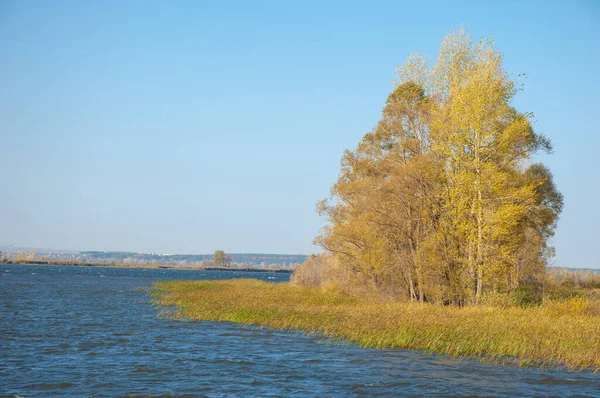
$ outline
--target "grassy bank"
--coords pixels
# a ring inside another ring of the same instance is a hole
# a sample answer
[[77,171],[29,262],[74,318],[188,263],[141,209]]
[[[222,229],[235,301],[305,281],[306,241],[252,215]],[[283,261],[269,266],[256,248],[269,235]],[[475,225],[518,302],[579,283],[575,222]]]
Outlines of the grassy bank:
[[345,296],[335,291],[295,286],[286,283],[272,284],[250,279],[238,279],[223,281],[174,281],[156,283],[154,293],[157,305],[175,306],[176,310],[171,316],[201,320],[227,321],[273,327],[279,329],[296,329],[311,333],[322,333],[326,336],[345,340],[366,347],[398,347],[459,356],[475,356],[502,362],[513,362],[523,366],[564,365],[571,369],[590,369],[600,371],[600,315],[582,299],[531,308],[505,308],[478,306],[462,308],[408,303],[384,303]]

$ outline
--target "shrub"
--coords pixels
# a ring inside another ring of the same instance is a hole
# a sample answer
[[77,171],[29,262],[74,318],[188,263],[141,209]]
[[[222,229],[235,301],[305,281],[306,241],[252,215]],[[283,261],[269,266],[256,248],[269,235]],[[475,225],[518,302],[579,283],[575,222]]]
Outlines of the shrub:
[[303,264],[296,266],[290,279],[291,283],[299,286],[310,287],[322,287],[331,282],[331,271],[334,261],[333,257],[327,254],[321,254],[317,255],[311,255]]
[[527,280],[521,284],[518,288],[516,288],[513,294],[513,304],[517,306],[524,307],[538,306],[542,304],[544,295],[544,290],[543,285],[540,281],[534,280]]

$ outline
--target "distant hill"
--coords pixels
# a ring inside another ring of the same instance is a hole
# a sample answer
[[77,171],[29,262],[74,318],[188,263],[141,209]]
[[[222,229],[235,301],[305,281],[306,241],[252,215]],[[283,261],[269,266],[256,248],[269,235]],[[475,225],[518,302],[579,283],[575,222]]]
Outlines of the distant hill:
[[32,251],[36,253],[42,253],[47,254],[45,253],[64,254],[77,254],[80,252],[76,250],[71,250],[48,248],[42,248],[22,246],[17,246],[8,244],[0,245],[0,251],[8,253],[23,252],[30,252]]

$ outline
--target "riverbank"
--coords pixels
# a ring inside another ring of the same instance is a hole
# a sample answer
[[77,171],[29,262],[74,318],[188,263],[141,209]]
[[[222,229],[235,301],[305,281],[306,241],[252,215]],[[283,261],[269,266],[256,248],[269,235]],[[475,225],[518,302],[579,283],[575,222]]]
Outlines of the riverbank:
[[199,320],[226,321],[285,329],[301,330],[310,334],[318,333],[333,339],[341,339],[364,347],[413,349],[464,357],[476,357],[500,363],[512,363],[522,366],[565,366],[571,370],[584,370],[600,371],[600,316],[596,312],[597,308],[576,300],[531,308],[505,308],[482,306],[460,308],[411,303],[385,303],[341,295],[337,291],[295,286],[288,283],[271,284],[251,279],[221,281],[174,281],[157,283],[154,288],[155,304],[163,306],[175,306],[176,312],[168,311],[169,316]]
[[79,262],[77,261],[45,261],[35,260],[33,261],[0,261],[0,264],[27,265],[56,266],[70,266],[93,267],[120,268],[143,269],[163,269],[186,270],[192,270],[205,271],[209,270],[216,271],[228,271],[251,272],[266,272],[287,273],[291,273],[292,269],[282,268],[252,268],[246,267],[242,268],[234,267],[214,267],[192,266],[180,266],[161,264],[142,264],[120,263]]

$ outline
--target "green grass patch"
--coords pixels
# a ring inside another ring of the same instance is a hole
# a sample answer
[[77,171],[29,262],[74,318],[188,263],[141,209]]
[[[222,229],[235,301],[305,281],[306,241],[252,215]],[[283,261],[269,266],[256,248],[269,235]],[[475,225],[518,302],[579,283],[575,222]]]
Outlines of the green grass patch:
[[411,303],[391,303],[346,296],[334,290],[300,287],[285,283],[274,284],[251,279],[237,279],[220,281],[173,281],[156,283],[152,292],[155,304],[169,309],[165,314],[182,319],[225,321],[317,333],[336,339],[341,339],[365,347],[414,349],[457,356],[478,357],[486,361],[541,367],[559,365],[574,370],[590,369],[596,372],[600,371],[600,315],[584,302],[557,303],[527,308],[510,307],[506,308],[487,306],[458,307]]

